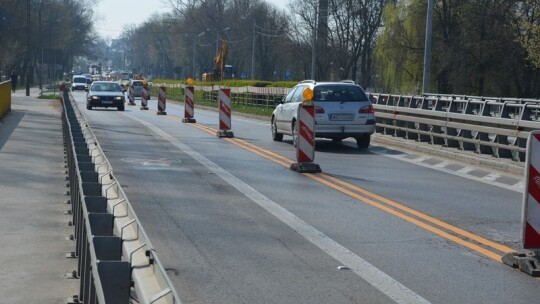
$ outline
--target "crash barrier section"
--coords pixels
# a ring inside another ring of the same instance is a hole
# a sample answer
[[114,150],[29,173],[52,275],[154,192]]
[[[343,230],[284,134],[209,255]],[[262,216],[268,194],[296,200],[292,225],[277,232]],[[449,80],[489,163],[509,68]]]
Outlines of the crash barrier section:
[[217,137],[234,137],[234,133],[231,130],[231,99],[230,101],[231,90],[227,88],[222,88],[219,92],[219,102],[218,100],[219,108],[219,129],[217,132]]
[[315,155],[315,105],[312,99],[313,97],[313,91],[310,89],[305,89],[303,93],[304,101],[298,105],[297,113],[298,115],[298,120],[294,126],[293,135],[293,140],[296,146],[296,155],[297,163],[292,163],[289,169],[302,173],[314,173],[321,172],[321,169],[319,165],[313,162]]
[[72,219],[70,223],[74,228],[75,251],[66,256],[78,259],[78,268],[72,272],[72,278],[80,280],[80,287],[78,292],[70,303],[128,304],[134,300],[138,303],[181,303],[179,298],[156,252],[133,210],[129,201],[113,172],[113,170],[92,130],[82,114],[70,97],[69,92],[65,91],[63,95],[64,102],[62,117],[63,133],[68,174],[68,182]]
[[196,121],[194,117],[194,87],[192,86],[188,86],[185,88],[184,105],[184,117],[182,121],[186,123],[195,123]]
[[143,110],[148,110],[148,103],[149,95],[149,91],[147,88],[143,87],[141,93],[141,104],[140,109]]
[[166,115],[166,107],[167,91],[167,87],[164,85],[163,85],[159,87],[158,102],[157,108],[158,108],[157,114],[160,115]]
[[128,99],[129,105],[135,105],[134,89],[133,86],[129,86],[128,91]]
[[410,96],[382,94],[369,94],[376,112],[376,129],[377,133],[448,147],[452,147],[460,150],[471,151],[481,154],[489,154],[497,158],[509,158],[517,162],[525,162],[527,139],[531,130],[540,129],[539,115],[540,111],[540,100],[489,98],[484,97],[441,95]]
[[527,156],[525,166],[525,190],[523,194],[522,213],[522,229],[521,234],[523,251],[509,253],[503,256],[502,262],[514,268],[518,268],[523,272],[535,277],[540,277],[540,130],[535,130],[530,133],[527,145]]
[[11,81],[3,81],[5,82],[0,82],[0,119],[4,117],[11,109]]

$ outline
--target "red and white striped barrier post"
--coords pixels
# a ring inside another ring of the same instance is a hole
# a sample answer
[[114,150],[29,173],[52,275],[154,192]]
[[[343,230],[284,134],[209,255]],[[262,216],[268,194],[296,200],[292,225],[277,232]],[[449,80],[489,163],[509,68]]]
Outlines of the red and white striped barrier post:
[[187,123],[195,123],[196,121],[194,117],[194,87],[190,85],[185,88],[184,109],[184,117],[182,121],[182,122]]
[[165,110],[166,110],[166,97],[167,99],[166,87],[165,85],[161,85],[159,88],[158,103],[157,109],[158,107],[157,115],[165,115],[167,114]]
[[147,84],[143,84],[142,90],[141,93],[141,103],[140,110],[148,110],[148,103],[149,91],[147,88]]
[[297,163],[291,164],[290,169],[301,173],[317,173],[322,171],[319,165],[313,162],[315,154],[315,105],[312,99],[313,97],[313,91],[309,88],[304,90],[303,94],[304,100],[303,102],[299,104],[297,111],[297,119],[293,133],[293,141],[295,139]]
[[135,105],[134,96],[134,90],[133,86],[130,85],[128,91],[128,97],[129,105]]
[[522,232],[522,243],[523,249],[534,250],[540,250],[540,131],[532,131],[529,136],[527,152],[526,169],[526,190],[523,197]]
[[219,96],[218,94],[219,102],[219,129],[217,132],[217,137],[234,137],[234,133],[230,130],[231,128],[231,105],[230,92],[231,92],[230,88],[224,88],[219,90]]
[[535,277],[540,277],[540,130],[530,131],[528,141],[525,168],[526,172],[525,177],[525,185],[523,197],[522,214],[522,230],[521,234],[522,240],[522,249],[528,252],[515,252],[504,255],[502,259],[503,263],[519,269],[524,272]]

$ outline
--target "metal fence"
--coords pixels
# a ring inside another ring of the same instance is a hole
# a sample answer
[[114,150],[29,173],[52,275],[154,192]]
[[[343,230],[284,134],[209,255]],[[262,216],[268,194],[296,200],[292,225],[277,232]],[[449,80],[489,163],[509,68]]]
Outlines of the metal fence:
[[468,96],[438,95],[410,96],[371,93],[369,96],[374,104],[376,112],[376,131],[379,133],[427,143],[475,152],[481,154],[490,154],[497,158],[510,158],[515,161],[525,161],[526,143],[530,131],[540,129],[539,115],[540,111],[540,100],[491,98]]
[[71,102],[69,91],[63,93],[63,107],[62,124],[68,170],[69,189],[74,237],[76,243],[75,252],[71,253],[71,257],[78,258],[78,267],[73,276],[80,280],[79,293],[74,296],[74,303],[127,304],[132,302],[141,303],[171,304],[181,302],[168,276],[119,183],[114,175],[113,170],[94,134],[75,103]]

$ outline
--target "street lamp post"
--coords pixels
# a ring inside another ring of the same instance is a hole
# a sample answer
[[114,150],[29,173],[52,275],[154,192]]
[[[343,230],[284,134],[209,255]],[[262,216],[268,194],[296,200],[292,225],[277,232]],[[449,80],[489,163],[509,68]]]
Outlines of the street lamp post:
[[317,27],[318,13],[317,8],[315,8],[314,17],[314,23],[312,37],[312,48],[311,69],[311,79],[315,80],[316,79],[315,74],[316,67],[317,39]]
[[251,64],[251,77],[250,77],[253,81],[255,78],[255,52],[256,34],[256,23],[254,19],[253,22],[253,26],[252,41],[252,45]]
[[204,31],[194,37],[193,44],[193,64],[192,68],[193,76],[191,76],[195,79],[197,79],[196,76],[196,45],[199,37],[200,37],[206,34],[205,33]]

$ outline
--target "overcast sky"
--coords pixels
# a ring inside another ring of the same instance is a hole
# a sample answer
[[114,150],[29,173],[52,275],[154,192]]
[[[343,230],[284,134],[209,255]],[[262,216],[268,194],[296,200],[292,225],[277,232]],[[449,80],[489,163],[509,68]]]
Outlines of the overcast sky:
[[[101,36],[105,37],[116,38],[121,34],[126,25],[137,25],[146,21],[149,17],[155,13],[169,12],[170,8],[168,4],[163,4],[164,0],[145,0],[140,2],[131,0],[101,0],[97,6],[96,13],[98,19],[96,27]],[[265,0],[284,10],[289,0]],[[144,6],[140,4],[144,2]]]

